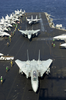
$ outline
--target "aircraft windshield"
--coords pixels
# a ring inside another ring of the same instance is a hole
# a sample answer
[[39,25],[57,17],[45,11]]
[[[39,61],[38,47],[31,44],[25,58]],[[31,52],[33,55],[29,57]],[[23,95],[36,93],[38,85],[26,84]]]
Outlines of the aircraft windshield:
[[30,35],[31,35],[30,31],[29,34]]
[[37,76],[36,71],[33,71],[33,80],[36,81],[37,80]]

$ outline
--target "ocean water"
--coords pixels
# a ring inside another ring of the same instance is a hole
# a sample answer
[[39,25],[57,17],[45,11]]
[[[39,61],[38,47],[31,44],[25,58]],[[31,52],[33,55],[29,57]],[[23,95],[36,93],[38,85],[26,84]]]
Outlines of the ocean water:
[[13,12],[15,11],[13,10],[17,10],[18,8],[18,10],[22,9],[26,11],[27,12],[48,12],[46,13],[53,15],[51,16],[54,20],[53,19],[54,24],[62,24],[64,28],[65,27],[66,29],[66,0],[0,0],[0,19],[1,19],[3,15],[4,17],[8,14],[9,15]]

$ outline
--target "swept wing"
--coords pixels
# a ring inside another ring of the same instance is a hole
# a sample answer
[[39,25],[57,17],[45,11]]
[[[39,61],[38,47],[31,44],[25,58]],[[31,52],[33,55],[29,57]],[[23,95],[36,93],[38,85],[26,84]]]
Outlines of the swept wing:
[[19,73],[23,73],[21,72],[25,73],[26,77],[28,78],[29,73],[31,70],[29,62],[31,61],[28,62],[28,60],[26,64],[26,61],[21,61],[17,59],[16,61],[15,61],[18,66],[20,70],[19,69]]
[[36,30],[32,30],[33,35],[34,34],[40,31],[40,29]]
[[29,77],[29,73],[31,73],[31,70],[34,68],[36,68],[39,73],[40,73],[41,77],[42,77],[45,72],[49,70],[48,69],[50,66],[52,62],[52,59],[49,59],[45,61],[38,61],[34,60],[30,61],[23,61],[17,60],[15,61],[17,65],[18,65],[20,70],[19,69],[19,73],[24,72],[27,78]]
[[45,72],[48,71],[49,68],[53,60],[51,59],[49,59],[45,61],[40,61],[39,60],[37,70],[40,72],[41,78]]
[[22,30],[18,30],[23,34],[28,35],[30,32],[30,34],[34,34],[40,31],[40,29],[36,30],[29,30],[24,31]]
[[26,35],[28,32],[29,31],[25,30],[27,31],[19,30],[21,33]]

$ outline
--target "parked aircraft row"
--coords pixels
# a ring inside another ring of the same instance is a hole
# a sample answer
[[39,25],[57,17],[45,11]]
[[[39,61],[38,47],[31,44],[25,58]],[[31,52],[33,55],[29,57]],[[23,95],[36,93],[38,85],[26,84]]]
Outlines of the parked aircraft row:
[[[8,27],[12,27],[13,24],[16,24],[16,21],[19,21],[19,18],[24,15],[22,14],[25,14],[25,9],[23,12],[22,9],[18,10],[15,10],[15,12],[11,14],[10,13],[10,17],[8,14],[4,17],[6,18],[2,17],[0,20],[0,36],[11,36],[11,35],[7,33],[9,31],[8,28]],[[7,32],[5,32],[6,30]]]
[[1,53],[0,54],[0,60],[14,60],[14,56],[5,55]]
[[[53,39],[58,40],[64,40],[66,42],[66,34],[61,34],[63,35],[60,35],[53,37]],[[65,47],[66,49],[66,43],[62,43],[64,44],[60,44],[61,47]]]

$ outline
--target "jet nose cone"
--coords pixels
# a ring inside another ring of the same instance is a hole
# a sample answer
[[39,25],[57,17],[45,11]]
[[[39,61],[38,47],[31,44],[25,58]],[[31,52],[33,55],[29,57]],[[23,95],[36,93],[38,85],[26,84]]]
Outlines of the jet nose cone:
[[32,38],[31,37],[31,35],[28,35],[28,39]]
[[33,91],[36,92],[37,92],[38,86],[37,84],[33,84]]
[[30,24],[33,22],[29,21],[29,25]]
[[52,38],[54,39],[58,39],[60,37],[56,36],[54,37]]
[[37,89],[36,88],[32,89],[35,91],[33,92],[37,92]]
[[66,47],[66,43],[62,44],[60,46]]
[[56,39],[56,37],[53,37],[53,39]]

